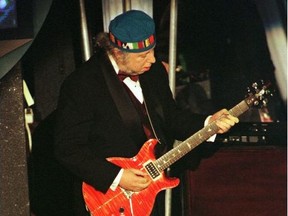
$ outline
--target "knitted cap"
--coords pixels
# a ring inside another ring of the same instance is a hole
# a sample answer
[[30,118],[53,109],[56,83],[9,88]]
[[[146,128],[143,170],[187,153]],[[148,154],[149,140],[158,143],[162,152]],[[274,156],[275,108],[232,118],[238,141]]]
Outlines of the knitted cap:
[[117,16],[110,22],[109,29],[109,34],[110,42],[115,46],[123,51],[137,53],[141,52],[146,51],[154,47],[156,43],[155,36],[155,25],[154,21],[150,16],[145,13],[141,11],[135,10],[131,10]]

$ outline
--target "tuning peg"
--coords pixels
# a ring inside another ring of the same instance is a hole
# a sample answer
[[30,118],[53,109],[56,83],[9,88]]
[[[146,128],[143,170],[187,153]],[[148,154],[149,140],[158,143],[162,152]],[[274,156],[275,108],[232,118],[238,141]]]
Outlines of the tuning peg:
[[270,90],[272,89],[267,89],[266,91],[266,95],[268,95],[272,97],[274,96],[275,90],[276,89]]
[[256,82],[252,83],[251,87],[252,85],[252,89],[253,87],[256,91],[258,88],[258,84],[259,83]]
[[254,106],[258,106],[259,105],[259,101],[257,100],[256,99],[253,103]]
[[268,99],[267,98],[262,101],[264,107],[266,107],[268,104]]

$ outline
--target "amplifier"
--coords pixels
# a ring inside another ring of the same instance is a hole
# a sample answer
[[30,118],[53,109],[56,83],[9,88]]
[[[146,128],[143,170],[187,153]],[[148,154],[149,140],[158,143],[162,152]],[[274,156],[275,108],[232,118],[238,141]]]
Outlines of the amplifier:
[[228,144],[254,145],[274,145],[286,147],[287,145],[287,122],[275,122],[270,123],[254,122],[240,122],[230,129],[230,131],[224,134],[217,135],[215,142]]

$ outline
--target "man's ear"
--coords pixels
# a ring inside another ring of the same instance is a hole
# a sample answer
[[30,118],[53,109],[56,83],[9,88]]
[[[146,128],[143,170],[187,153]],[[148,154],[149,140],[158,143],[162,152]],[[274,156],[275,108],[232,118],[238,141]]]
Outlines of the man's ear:
[[122,51],[117,48],[113,48],[112,51],[113,56],[118,59],[122,57],[123,53],[121,52]]
[[125,52],[124,54],[120,49],[116,48],[115,47],[112,51],[113,55],[114,58],[118,65],[118,66],[122,64],[123,64]]

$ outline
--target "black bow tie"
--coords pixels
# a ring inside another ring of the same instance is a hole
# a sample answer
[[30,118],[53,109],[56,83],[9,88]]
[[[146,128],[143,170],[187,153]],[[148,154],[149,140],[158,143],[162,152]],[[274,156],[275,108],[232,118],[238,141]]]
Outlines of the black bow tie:
[[130,75],[120,72],[119,71],[118,76],[119,78],[122,82],[125,78],[130,77],[130,79],[134,81],[135,82],[137,82],[139,78],[139,76],[137,75]]

